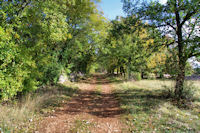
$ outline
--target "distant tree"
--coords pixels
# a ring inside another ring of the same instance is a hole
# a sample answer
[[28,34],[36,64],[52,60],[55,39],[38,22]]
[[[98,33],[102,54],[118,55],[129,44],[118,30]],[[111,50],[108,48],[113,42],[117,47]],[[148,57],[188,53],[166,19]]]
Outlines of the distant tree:
[[[121,17],[116,19],[111,22],[107,38],[104,45],[105,45],[102,51],[101,59],[103,63],[106,67],[109,73],[113,73],[116,69],[118,73],[125,74],[123,75],[127,77],[126,78],[130,79],[131,73],[132,72],[141,72],[144,64],[145,64],[148,57],[158,48],[155,47],[156,38],[152,39],[149,39],[150,31],[140,25],[144,25],[139,21],[138,21],[131,16],[132,17]],[[151,49],[148,48],[151,47]]]
[[182,94],[185,77],[185,69],[188,59],[194,56],[200,56],[200,34],[199,30],[200,22],[200,0],[168,0],[166,4],[161,4],[157,1],[152,1],[150,2],[146,0],[142,1],[138,0],[122,0],[124,4],[124,11],[129,15],[135,15],[138,19],[148,23],[148,26],[153,27],[151,28],[157,29],[164,35],[168,35],[172,37],[174,41],[164,44],[168,46],[173,44],[172,48],[177,50],[178,61],[178,70],[177,68],[178,73],[176,79],[175,92],[176,98],[181,98]]

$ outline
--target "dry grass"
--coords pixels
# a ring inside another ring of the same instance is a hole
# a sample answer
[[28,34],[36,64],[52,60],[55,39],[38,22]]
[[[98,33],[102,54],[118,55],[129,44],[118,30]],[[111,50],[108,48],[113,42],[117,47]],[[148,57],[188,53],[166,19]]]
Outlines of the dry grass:
[[30,96],[26,96],[26,98],[24,98],[22,102],[18,102],[15,104],[1,105],[0,110],[0,125],[3,131],[6,132],[26,132],[31,129],[31,130],[34,128],[32,123],[36,116],[35,113],[36,110],[39,110],[40,103],[42,103],[46,100],[49,95],[45,94],[45,95],[32,98]]
[[[174,86],[175,82],[171,80],[143,80],[139,81],[135,81],[134,84],[135,85],[139,87],[151,88],[156,89],[154,88],[161,89],[163,88],[163,86],[167,86],[171,87],[169,86]],[[200,81],[190,81],[188,82],[192,82],[196,87],[200,89]]]
[[37,91],[37,93],[31,94],[29,94],[23,98],[22,99],[21,101],[17,101],[8,104],[0,105],[0,130],[4,132],[4,133],[27,132],[32,132],[37,128],[38,120],[39,122],[42,117],[40,116],[46,115],[53,112],[55,108],[60,106],[67,101],[76,93],[77,89],[76,87],[70,84],[68,86],[58,85],[55,86],[42,88]]
[[[161,95],[164,89],[167,89],[161,86],[173,86],[174,82],[170,81],[150,80],[141,80],[143,81],[126,82],[119,84],[115,86],[116,89],[115,94],[119,99],[121,106],[121,108],[125,110],[125,113],[122,117],[122,119],[127,125],[129,128],[124,132],[156,132],[160,133],[165,132],[200,132],[200,100],[195,100],[197,101],[192,102],[190,108],[181,108],[177,107],[171,99],[166,98]],[[200,97],[200,82],[196,80],[193,84],[197,87],[196,94],[195,92],[196,97]]]

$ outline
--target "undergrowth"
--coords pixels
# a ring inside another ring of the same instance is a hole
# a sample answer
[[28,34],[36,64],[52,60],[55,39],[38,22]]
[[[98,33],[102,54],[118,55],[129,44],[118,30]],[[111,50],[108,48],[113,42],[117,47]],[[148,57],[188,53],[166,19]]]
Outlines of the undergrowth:
[[17,99],[13,102],[8,102],[5,104],[0,104],[0,127],[2,132],[5,133],[9,133],[24,132],[22,133],[29,132],[33,132],[37,129],[38,125],[37,126],[39,120],[41,120],[43,115],[47,115],[50,113],[54,112],[55,108],[60,106],[67,101],[77,92],[77,88],[72,85],[70,85],[66,86],[57,84],[58,85],[52,86],[48,86],[41,88],[34,93],[30,94],[28,94],[21,99],[22,100],[17,100]]

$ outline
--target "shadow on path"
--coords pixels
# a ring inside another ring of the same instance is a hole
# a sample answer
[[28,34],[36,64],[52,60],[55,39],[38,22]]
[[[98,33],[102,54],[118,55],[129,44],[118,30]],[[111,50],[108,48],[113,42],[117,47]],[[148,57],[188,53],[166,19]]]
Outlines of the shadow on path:
[[87,113],[91,115],[94,115],[101,118],[113,118],[116,116],[118,116],[123,113],[123,111],[120,107],[119,101],[117,99],[114,94],[111,93],[111,91],[101,92],[97,92],[95,89],[95,84],[100,84],[101,86],[101,90],[111,90],[110,82],[105,75],[95,75],[92,77],[80,82],[89,84],[90,87],[92,87],[92,90],[79,90],[81,91],[77,94],[79,95],[75,97],[70,101],[68,102],[64,110],[57,111],[57,113],[67,114],[74,115],[82,113]]
[[80,113],[86,113],[97,116],[98,117],[114,117],[121,114],[123,111],[118,107],[120,106],[117,100],[114,96],[113,94],[98,94],[93,91],[83,91],[79,93],[79,96],[75,97],[73,100],[68,103],[68,107],[64,110],[66,114],[72,114],[74,115]]
[[[93,75],[90,77],[86,79],[78,81],[81,83],[91,84],[92,86],[92,84],[95,85],[105,85],[113,83],[122,83],[124,80],[117,79],[116,77],[112,77],[105,74],[97,74]],[[94,80],[95,78],[95,82],[93,82]]]

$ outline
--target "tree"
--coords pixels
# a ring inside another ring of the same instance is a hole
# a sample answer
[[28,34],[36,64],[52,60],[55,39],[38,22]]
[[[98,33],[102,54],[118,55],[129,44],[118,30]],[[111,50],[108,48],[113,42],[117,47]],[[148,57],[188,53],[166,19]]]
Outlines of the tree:
[[176,97],[181,99],[185,77],[185,70],[186,64],[188,59],[194,56],[200,56],[200,34],[198,30],[199,29],[200,21],[199,17],[200,13],[200,0],[168,0],[166,4],[160,4],[159,2],[155,1],[148,2],[148,1],[125,0],[122,0],[124,4],[124,11],[128,13],[128,15],[135,15],[140,20],[148,23],[148,26],[157,29],[161,32],[163,36],[168,35],[173,39],[173,41],[163,44],[167,46],[174,45],[170,47],[177,50],[178,60],[177,59],[178,65],[178,70],[177,68],[178,73],[176,78],[175,93]]
[[[141,21],[134,20],[136,21],[130,21],[132,17],[127,17],[125,18],[121,17],[114,20],[112,21],[109,28],[108,33],[108,35],[104,45],[105,45],[103,49],[102,50],[101,61],[102,63],[107,65],[103,65],[107,68],[109,74],[110,73],[113,74],[115,70],[116,70],[122,74],[128,78],[126,79],[130,79],[131,73],[132,72],[141,72],[142,68],[141,66],[143,66],[146,62],[146,58],[148,58],[154,50],[154,48],[150,49],[147,48],[152,47],[153,47],[154,44],[154,40],[148,38],[149,33],[148,29],[144,28],[139,25],[143,25],[139,22]],[[132,29],[132,31],[129,30]]]
[[22,92],[28,92],[36,89],[41,85],[56,83],[62,71],[79,71],[86,72],[89,68],[91,64],[95,59],[96,53],[95,53],[102,41],[101,38],[103,36],[105,19],[99,11],[97,10],[96,5],[99,0],[47,0],[43,1],[35,0],[4,0],[0,2],[0,94],[0,99],[6,100]]
[[106,19],[103,16],[97,9],[94,1],[87,0],[83,1],[78,0],[74,1],[77,3],[77,7],[72,6],[67,12],[66,10],[67,18],[67,22],[69,26],[70,24],[69,31],[72,34],[72,38],[67,40],[64,46],[63,44],[61,49],[59,59],[61,62],[65,62],[65,65],[71,67],[71,71],[76,72],[88,73],[91,65],[96,59],[96,53],[98,49],[99,45],[101,45],[105,28]]

